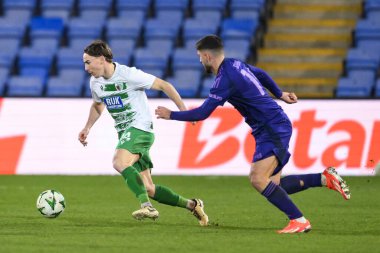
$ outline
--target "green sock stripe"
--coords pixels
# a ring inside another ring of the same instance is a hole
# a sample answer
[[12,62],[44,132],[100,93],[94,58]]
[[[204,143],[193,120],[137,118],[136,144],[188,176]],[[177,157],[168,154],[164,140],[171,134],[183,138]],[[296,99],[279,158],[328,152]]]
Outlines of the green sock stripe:
[[124,170],[121,173],[127,184],[129,188],[136,196],[139,200],[141,204],[144,203],[149,202],[149,198],[144,184],[138,171],[132,166],[131,166],[129,167],[128,167]]

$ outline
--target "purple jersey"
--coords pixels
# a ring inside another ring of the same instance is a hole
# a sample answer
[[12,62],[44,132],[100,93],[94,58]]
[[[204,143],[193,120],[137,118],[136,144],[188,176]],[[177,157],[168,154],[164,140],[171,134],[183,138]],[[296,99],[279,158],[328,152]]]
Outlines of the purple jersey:
[[265,88],[266,88],[278,98],[282,96],[282,92],[272,79],[262,70],[247,64],[239,60],[229,58],[225,58],[220,66],[216,77],[212,87],[211,87],[209,96],[200,107],[186,112],[172,112],[171,119],[186,121],[198,121],[207,118],[217,106],[222,105],[227,101],[235,107],[245,119],[246,123],[252,128],[252,132],[254,136],[261,131],[264,126],[272,121],[277,121],[287,117],[283,112],[282,108],[269,96]]
[[223,105],[227,101],[234,106],[245,119],[245,121],[251,128],[256,141],[256,150],[252,161],[261,160],[274,154],[278,158],[279,164],[274,173],[275,175],[289,161],[290,153],[288,152],[289,142],[292,132],[292,127],[289,119],[282,109],[269,95],[266,90],[267,89],[279,99],[282,95],[281,90],[267,73],[260,69],[247,64],[239,60],[229,58],[225,58],[220,66],[212,87],[211,87],[209,96],[200,107],[188,111],[172,112],[170,116],[171,119],[183,121],[197,121],[206,119],[215,109],[218,106]]

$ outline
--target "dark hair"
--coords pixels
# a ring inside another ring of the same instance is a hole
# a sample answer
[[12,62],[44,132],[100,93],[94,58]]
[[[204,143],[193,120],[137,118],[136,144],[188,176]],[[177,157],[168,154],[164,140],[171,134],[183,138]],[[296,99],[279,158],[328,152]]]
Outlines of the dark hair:
[[94,57],[104,56],[107,62],[113,63],[112,62],[113,56],[112,51],[108,45],[104,41],[100,40],[96,40],[94,41],[84,49],[84,53]]
[[219,37],[215,35],[207,35],[196,42],[196,49],[199,50],[216,50],[218,51],[223,50],[223,43],[220,37]]

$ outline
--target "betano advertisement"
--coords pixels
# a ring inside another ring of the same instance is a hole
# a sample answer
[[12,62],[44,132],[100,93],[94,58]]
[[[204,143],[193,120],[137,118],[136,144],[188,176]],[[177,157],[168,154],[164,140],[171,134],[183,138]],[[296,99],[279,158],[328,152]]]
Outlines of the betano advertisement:
[[[83,147],[76,138],[87,120],[91,99],[43,99],[5,98],[0,100],[0,174],[116,174],[112,167],[112,159],[117,140],[116,132],[113,127],[113,122],[106,110],[92,129],[88,138],[88,147]],[[278,102],[288,114],[293,124],[294,130],[290,146],[291,158],[284,170],[284,174],[320,173],[326,166],[335,166],[342,175],[373,175],[375,166],[380,160],[380,100],[301,100],[296,104],[288,105],[278,100]],[[154,167],[152,173],[156,175],[248,175],[252,155],[254,151],[254,140],[242,117],[228,103],[224,107],[220,107],[207,119],[194,125],[188,123],[153,119],[156,139],[151,151]],[[175,109],[175,105],[168,99],[150,99],[152,115],[155,108],[160,105]],[[199,107],[203,100],[185,100],[188,107]]]

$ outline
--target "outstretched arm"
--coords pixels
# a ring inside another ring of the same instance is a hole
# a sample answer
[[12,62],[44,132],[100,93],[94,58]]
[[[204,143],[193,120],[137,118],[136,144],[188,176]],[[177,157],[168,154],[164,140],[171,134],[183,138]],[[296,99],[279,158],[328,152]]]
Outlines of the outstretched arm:
[[219,104],[215,102],[213,101],[215,100],[209,98],[209,99],[205,100],[203,104],[200,107],[190,110],[178,112],[179,111],[172,111],[164,107],[160,106],[159,105],[155,111],[155,115],[156,114],[158,119],[165,119],[169,120],[169,119],[181,121],[198,121],[206,119],[215,109]]
[[85,126],[80,132],[78,136],[78,139],[82,144],[84,146],[88,145],[86,140],[91,128],[101,115],[103,110],[104,110],[104,105],[103,103],[99,103],[94,101],[90,108],[90,111],[88,119]]

